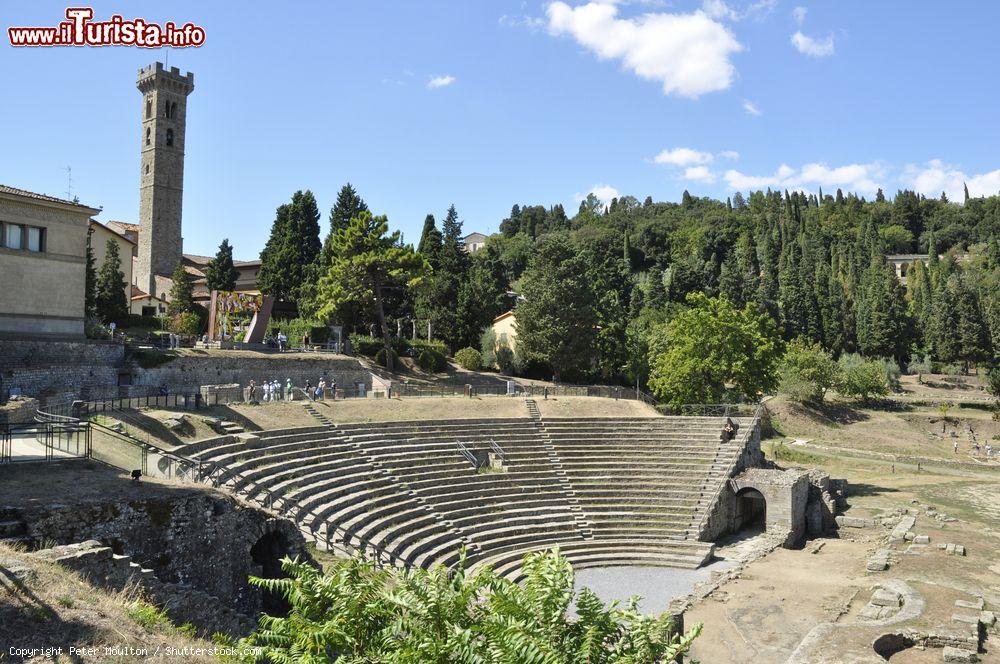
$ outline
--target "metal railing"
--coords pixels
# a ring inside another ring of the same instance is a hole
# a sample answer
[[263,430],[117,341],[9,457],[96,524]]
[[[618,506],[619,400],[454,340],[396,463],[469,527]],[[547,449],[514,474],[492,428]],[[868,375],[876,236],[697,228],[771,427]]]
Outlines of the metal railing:
[[502,447],[492,439],[490,441],[490,448],[492,452],[496,455],[499,462],[501,466],[506,466],[506,454]]
[[756,403],[734,403],[730,404],[685,404],[672,410],[678,415],[693,416],[718,417],[752,417],[758,412],[760,404]]
[[476,456],[469,446],[464,441],[457,441],[456,445],[460,453],[465,459],[471,463],[474,468],[478,468],[480,466]]

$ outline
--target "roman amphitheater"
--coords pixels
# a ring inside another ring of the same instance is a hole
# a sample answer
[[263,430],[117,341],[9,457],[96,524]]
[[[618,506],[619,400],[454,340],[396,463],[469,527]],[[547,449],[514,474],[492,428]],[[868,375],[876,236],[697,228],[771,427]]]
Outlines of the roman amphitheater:
[[[110,595],[137,588],[177,624],[191,625],[193,642],[217,632],[245,635],[261,611],[281,612],[282,601],[247,585],[248,575],[278,577],[281,557],[300,555],[318,564],[357,554],[389,567],[488,565],[515,581],[525,553],[557,547],[573,564],[579,580],[609,600],[642,594],[647,612],[671,611],[686,624],[705,624],[693,655],[702,662],[859,662],[1000,661],[990,645],[998,636],[993,608],[1000,600],[998,483],[995,464],[919,456],[910,450],[846,445],[845,430],[866,441],[905,441],[930,431],[918,409],[893,412],[807,413],[780,400],[748,405],[703,405],[664,415],[632,390],[518,382],[471,372],[418,381],[386,375],[362,360],[336,355],[180,351],[156,367],[96,343],[57,351],[4,342],[5,381],[31,387],[4,407],[0,508],[0,640],[26,649],[49,647],[55,634],[85,642],[107,628],[75,599],[65,573]],[[335,384],[361,386],[350,399],[334,390],[317,402],[298,391],[262,403],[245,389],[249,381],[289,376],[296,384],[305,376],[330,376]],[[991,436],[999,425],[971,410],[950,425]],[[118,629],[124,645],[180,638]]]

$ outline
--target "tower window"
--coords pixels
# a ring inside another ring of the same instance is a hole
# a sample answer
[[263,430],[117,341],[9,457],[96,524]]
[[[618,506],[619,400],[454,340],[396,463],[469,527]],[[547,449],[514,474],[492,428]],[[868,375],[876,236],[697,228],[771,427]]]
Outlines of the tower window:
[[177,103],[175,102],[171,102],[170,107],[170,117],[175,118],[177,114]]
[[147,163],[145,166],[145,174],[149,175],[149,166]]
[[166,146],[173,146],[174,139],[174,135],[173,130],[168,128],[166,131]]
[[145,142],[147,146],[151,144],[151,132],[150,128],[147,127],[146,132]]
[[146,119],[149,119],[151,116],[151,101],[147,99],[146,104]]

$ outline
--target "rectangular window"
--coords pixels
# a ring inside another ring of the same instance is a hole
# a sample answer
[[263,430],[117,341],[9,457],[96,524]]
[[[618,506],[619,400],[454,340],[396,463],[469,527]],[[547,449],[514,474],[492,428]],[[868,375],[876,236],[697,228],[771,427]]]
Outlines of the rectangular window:
[[37,227],[27,227],[27,241],[26,248],[32,252],[40,252],[44,251],[44,229]]
[[23,231],[23,226],[12,224],[5,224],[5,231],[4,246],[11,249],[22,249],[23,243],[22,239]]

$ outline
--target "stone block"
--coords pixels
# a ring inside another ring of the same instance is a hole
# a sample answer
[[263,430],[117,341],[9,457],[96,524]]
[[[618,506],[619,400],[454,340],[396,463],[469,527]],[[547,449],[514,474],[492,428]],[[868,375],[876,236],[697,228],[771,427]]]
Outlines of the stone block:
[[906,531],[908,532],[904,533],[903,539],[906,541],[911,542],[913,541],[915,537],[915,533],[911,531]]
[[989,630],[993,630],[997,625],[997,619],[995,615],[992,611],[982,611],[979,616],[980,622]]
[[929,544],[930,540],[929,536],[925,535],[915,535],[913,539],[913,544],[924,545]]
[[880,572],[888,569],[890,552],[888,549],[880,549],[867,560],[866,569],[869,572]]
[[865,518],[844,516],[842,515],[835,518],[837,525],[841,527],[858,528],[872,528],[876,525],[874,520]]
[[953,622],[958,622],[973,625],[979,625],[979,614],[966,614],[954,613],[952,617]]
[[870,602],[874,605],[884,607],[893,607],[898,608],[901,604],[901,597],[899,593],[885,588],[879,588],[872,596]]
[[963,545],[959,545],[955,544],[954,555],[962,556],[966,556],[966,549]]
[[942,651],[943,661],[948,662],[978,662],[978,658],[974,652],[964,649],[951,646],[945,646]]
[[978,598],[972,601],[962,600],[956,600],[954,604],[957,608],[972,609],[978,611],[982,611],[984,607],[984,601],[982,598]]

